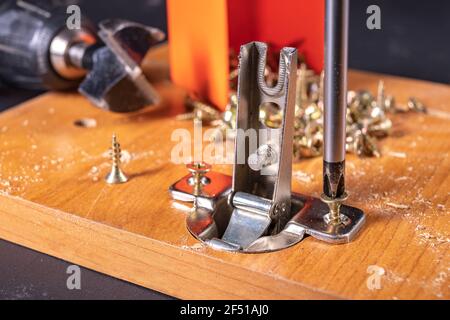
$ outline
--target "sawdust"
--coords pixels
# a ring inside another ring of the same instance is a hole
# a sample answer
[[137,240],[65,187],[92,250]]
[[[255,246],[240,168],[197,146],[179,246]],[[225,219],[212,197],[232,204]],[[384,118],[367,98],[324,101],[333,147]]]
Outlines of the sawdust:
[[[122,150],[121,153],[121,157],[120,159],[122,164],[127,164],[133,160],[136,160],[137,158],[135,155],[126,150]],[[110,159],[111,157],[111,152],[112,151],[108,150],[103,153],[102,152],[102,157],[105,158]]]
[[[405,174],[400,176],[391,175],[387,176],[378,174],[379,168],[373,163],[361,163],[356,170],[349,170],[349,185],[355,184],[352,188],[358,188],[358,193],[354,199],[365,203],[365,208],[370,215],[374,215],[382,219],[393,217],[411,232],[411,241],[408,245],[422,251],[427,255],[427,259],[422,259],[420,264],[426,264],[436,273],[428,274],[426,278],[421,278],[409,273],[403,274],[394,269],[395,273],[387,268],[385,280],[394,284],[399,284],[405,287],[418,288],[423,288],[428,294],[438,298],[448,297],[449,289],[449,267],[450,263],[448,253],[450,246],[450,235],[448,231],[448,226],[445,222],[445,217],[449,217],[450,212],[445,199],[450,193],[437,193],[430,196],[423,187],[436,169],[436,166],[426,165],[421,168],[424,173],[423,179],[418,181],[409,173],[415,171],[415,167],[409,160],[406,153],[391,152],[390,156],[405,160]],[[355,172],[360,170],[364,171],[370,164],[373,180],[363,188],[359,184],[357,178],[362,174]],[[378,179],[388,179],[392,181],[393,188],[382,190],[378,189]],[[434,223],[438,217],[442,223]],[[415,183],[413,187],[409,184]]]
[[203,243],[196,243],[195,245],[189,246],[183,245],[181,248],[185,250],[200,251],[205,251],[206,247]]
[[130,153],[126,150],[123,150],[121,154],[121,163],[125,164],[129,163],[132,159],[132,157]]
[[393,180],[396,182],[400,182],[405,181],[409,179],[410,179],[412,178],[405,176],[401,176],[403,177],[399,177]]
[[[152,157],[156,154],[154,150],[148,150],[148,151],[136,153],[132,153],[131,155],[131,159],[134,160],[138,160],[150,157]],[[158,160],[160,160],[159,157]]]
[[428,228],[420,224],[418,224],[415,229],[415,230],[418,235],[421,244],[428,244],[432,247],[434,247],[438,245],[446,243],[446,244],[450,244],[450,237],[439,232],[437,232],[429,231]]
[[96,182],[100,180],[100,176],[102,171],[105,170],[110,167],[110,163],[108,162],[103,162],[103,163],[97,166],[92,166],[88,173],[88,177],[94,182]]
[[97,166],[93,166],[90,171],[90,174],[94,174],[92,175],[97,174],[98,174],[99,170]]
[[448,112],[443,111],[439,110],[431,109],[428,108],[427,113],[429,115],[439,118],[447,120],[450,120],[450,113]]
[[449,289],[448,280],[448,274],[449,268],[446,270],[442,270],[438,272],[434,278],[430,281],[420,279],[416,279],[409,277],[411,276],[406,277],[389,270],[386,270],[386,272],[384,280],[390,283],[396,284],[400,284],[408,286],[412,285],[421,287],[423,289],[427,292],[432,294],[437,298],[443,298],[446,291],[447,293]]
[[99,176],[98,176],[100,171],[98,167],[97,166],[93,166],[90,170],[88,174],[88,175],[92,180],[93,181],[95,182],[99,180]]
[[295,178],[301,182],[306,183],[310,183],[314,180],[315,176],[312,174],[307,173],[302,171],[295,171],[293,174],[294,178]]
[[403,152],[399,152],[389,151],[390,152],[385,153],[389,156],[397,158],[403,158],[403,159],[407,158],[407,154]]
[[442,271],[441,273],[440,271],[435,279],[433,279],[433,285],[438,286],[442,286],[446,281],[448,277],[447,273]]
[[[0,171],[0,193],[5,194],[19,196],[23,196],[31,185],[41,183],[45,181],[44,176],[67,168],[75,164],[79,161],[75,154],[70,158],[65,158],[61,156],[55,156],[43,155],[41,158],[34,156],[35,162],[27,163],[21,160],[21,165],[17,166],[12,166],[8,163],[3,162],[5,158],[13,158],[22,159],[28,156],[29,153],[39,152],[39,148],[37,144],[34,143],[34,137],[28,137],[30,141],[30,148],[19,153],[16,149],[9,149],[3,150],[0,154],[0,165],[4,164]],[[64,146],[64,151],[67,151],[67,146]]]

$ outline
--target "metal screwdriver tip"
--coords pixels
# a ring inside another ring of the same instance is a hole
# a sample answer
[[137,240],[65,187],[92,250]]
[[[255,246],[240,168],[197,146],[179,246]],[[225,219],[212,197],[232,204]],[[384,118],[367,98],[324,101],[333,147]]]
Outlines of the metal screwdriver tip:
[[120,167],[121,161],[121,150],[120,145],[117,140],[116,134],[112,134],[112,145],[110,150],[112,163],[111,171],[109,173],[105,178],[105,181],[109,184],[117,184],[124,183],[128,181],[128,179],[121,169]]
[[348,225],[350,222],[349,218],[345,215],[340,213],[341,204],[348,198],[348,194],[344,192],[344,194],[337,198],[331,198],[324,194],[321,195],[321,200],[328,205],[329,211],[324,217],[325,222],[329,225],[335,225],[333,226],[342,225]]

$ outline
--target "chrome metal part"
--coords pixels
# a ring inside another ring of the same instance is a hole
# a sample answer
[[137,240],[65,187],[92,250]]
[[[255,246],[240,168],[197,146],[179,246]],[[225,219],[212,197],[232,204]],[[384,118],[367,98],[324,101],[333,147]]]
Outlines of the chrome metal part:
[[[277,84],[273,87],[268,87],[264,79],[266,52],[266,44],[254,42],[241,47],[238,89],[236,138],[235,145],[235,159],[232,178],[227,176],[211,172],[204,174],[209,180],[200,193],[188,181],[199,181],[199,177],[192,177],[197,173],[191,169],[192,175],[186,176],[171,187],[170,191],[173,199],[195,202],[194,208],[187,216],[187,228],[193,236],[215,249],[235,252],[254,253],[276,251],[295,245],[308,235],[330,243],[344,243],[352,240],[364,222],[364,215],[361,210],[341,204],[345,197],[334,197],[330,207],[319,199],[291,193],[293,134],[293,121],[295,102],[297,67],[297,54],[294,49],[285,48],[281,51],[279,72]],[[261,116],[261,110],[267,111],[267,103],[279,113],[276,122]],[[343,175],[330,181],[330,190],[340,190],[339,183],[335,184],[335,180],[343,180],[344,171],[340,171]],[[252,136],[251,131],[260,133],[262,129],[267,135],[256,134]],[[258,143],[252,143],[251,138],[256,138]]]
[[92,68],[78,90],[96,105],[102,108],[115,112],[133,112],[146,106],[158,104],[160,98],[156,91],[147,80],[140,66],[149,48],[164,38],[164,34],[160,30],[137,23],[119,19],[104,20],[99,24],[100,30],[98,34],[106,46],[95,50],[92,57]]
[[[199,207],[205,208],[212,211],[215,207],[218,200],[229,195],[231,190],[231,184],[232,180],[230,176],[213,171],[209,171],[202,174],[201,180],[195,177],[195,173],[191,171],[192,172],[169,187],[169,192],[173,199],[184,202],[194,202]],[[196,180],[197,181],[201,181],[202,185],[199,192]]]
[[302,213],[295,221],[301,226],[305,228],[305,232],[313,237],[326,242],[337,244],[347,243],[353,240],[365,222],[365,217],[363,212],[359,209],[345,205],[340,206],[340,213],[344,216],[343,220],[346,223],[332,224],[328,223],[327,219],[329,212],[329,206],[320,199],[314,198],[308,198],[304,208],[309,208]]
[[71,64],[72,65],[81,69],[84,69],[83,63],[83,59],[87,51],[91,44],[92,43],[82,42],[76,42],[78,43],[74,43],[72,46],[71,45],[68,51],[68,58]]
[[73,79],[80,79],[86,75],[87,71],[81,67],[81,65],[74,64],[71,56],[74,56],[75,51],[70,49],[75,45],[79,46],[80,44],[89,45],[93,44],[97,41],[96,36],[89,31],[82,29],[71,30],[64,27],[53,39],[51,43],[49,52],[51,64],[55,70],[61,77],[72,80]]
[[[265,81],[264,74],[266,63],[267,46],[260,42],[252,42],[241,47],[238,89],[237,131],[254,133],[258,143],[249,143],[245,134],[237,134],[235,145],[235,164],[233,168],[233,184],[230,205],[234,208],[231,219],[230,223],[225,233],[228,242],[244,247],[260,237],[269,233],[278,233],[289,218],[291,186],[293,128],[288,119],[293,119],[295,104],[297,69],[297,51],[292,48],[283,48],[280,53],[279,71],[277,84],[273,87],[269,87]],[[268,104],[272,105],[280,114],[281,126],[274,127],[262,121],[260,117],[261,107]],[[244,207],[235,205],[242,195],[255,196],[261,201],[254,201]],[[262,215],[254,214],[254,207],[262,203],[266,202],[266,208]],[[247,224],[258,227],[246,229],[246,236],[241,238],[242,226],[239,221],[247,221]]]
[[[214,210],[208,210],[201,207],[187,217],[187,226],[192,235],[215,249],[229,251],[237,251],[245,253],[258,253],[275,251],[290,247],[301,241],[305,236],[309,235],[319,240],[334,244],[340,244],[347,243],[353,240],[365,222],[365,217],[362,211],[356,208],[344,205],[341,206],[341,212],[346,218],[347,224],[329,225],[325,219],[329,210],[328,206],[319,199],[294,193],[291,197],[291,204],[290,219],[280,232],[276,234],[262,236],[252,242],[249,240],[254,232],[264,224],[266,217],[260,213],[250,213],[256,215],[249,218],[249,214],[242,211],[237,215],[231,212],[232,208],[227,203],[227,199],[223,198],[219,200]],[[226,234],[230,224],[236,224],[231,230],[237,230],[236,234]]]

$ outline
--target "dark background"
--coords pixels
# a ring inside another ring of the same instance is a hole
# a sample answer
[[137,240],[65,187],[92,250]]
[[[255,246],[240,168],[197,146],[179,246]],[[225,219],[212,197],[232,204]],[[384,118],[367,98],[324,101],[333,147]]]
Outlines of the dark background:
[[[352,68],[446,83],[450,83],[450,0],[422,0],[418,1],[408,0],[351,0],[350,4],[349,65]],[[97,0],[93,1],[79,0],[82,11],[87,13],[95,21],[110,17],[119,17],[126,18],[154,26],[166,31],[165,0]],[[370,30],[366,29],[367,7],[375,4],[381,8],[381,30]],[[283,1],[279,1],[281,6]]]
[[[349,64],[351,68],[415,78],[450,84],[450,0],[352,0],[350,6]],[[71,4],[79,4],[82,12],[96,22],[103,19],[119,17],[132,20],[157,27],[166,31],[166,4],[164,0],[51,0]],[[36,94],[13,90],[7,90],[0,88],[0,110],[17,103]],[[381,8],[381,30],[367,30],[366,25],[367,16],[366,11],[368,6],[375,4]],[[31,1],[52,1],[50,0],[27,0]],[[281,6],[283,1],[279,0]]]
[[[411,1],[405,0],[381,0],[377,1],[351,0],[350,25],[349,66],[353,68],[446,83],[450,83],[450,0]],[[69,299],[73,298],[90,299],[164,299],[168,297],[149,290],[82,268],[82,290],[67,290],[66,285],[68,263],[0,240],[0,299]],[[133,20],[166,30],[165,0],[82,0],[74,1],[58,0],[63,2],[80,5],[82,12],[98,23],[101,19],[118,17]],[[38,94],[38,92],[26,92],[12,89],[0,88],[0,111]],[[370,30],[366,29],[367,7],[373,4],[380,6],[382,30]]]

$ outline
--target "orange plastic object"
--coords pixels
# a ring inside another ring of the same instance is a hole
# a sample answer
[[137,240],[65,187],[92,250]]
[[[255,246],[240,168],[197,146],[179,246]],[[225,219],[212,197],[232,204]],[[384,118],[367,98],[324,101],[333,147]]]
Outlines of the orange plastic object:
[[167,0],[169,41],[170,49],[171,77],[174,82],[197,94],[201,99],[211,102],[221,109],[225,108],[228,98],[229,48],[238,52],[241,45],[251,41],[261,41],[270,43],[280,48],[288,45],[297,47],[300,53],[305,56],[307,64],[319,73],[323,67],[324,12],[324,0],[186,0]]
[[171,77],[173,82],[197,94],[200,98],[210,102],[222,109],[226,106],[228,98],[229,79],[228,54],[229,47],[228,37],[227,0],[167,0]]

